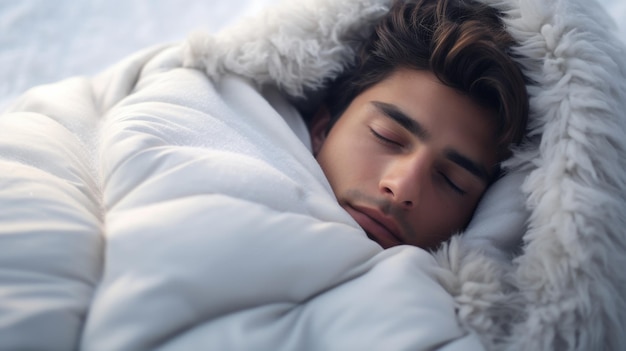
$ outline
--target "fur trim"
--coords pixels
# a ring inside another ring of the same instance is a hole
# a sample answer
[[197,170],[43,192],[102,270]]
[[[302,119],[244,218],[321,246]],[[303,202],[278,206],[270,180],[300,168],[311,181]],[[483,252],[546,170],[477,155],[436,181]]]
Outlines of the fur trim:
[[441,269],[433,273],[445,289],[454,297],[457,304],[457,315],[462,326],[470,332],[476,333],[488,350],[499,350],[506,340],[516,319],[522,314],[523,306],[519,297],[508,278],[512,266],[508,263],[464,246],[462,241],[458,236],[453,238],[434,254]]
[[541,141],[531,160],[536,169],[528,178],[523,189],[528,195],[528,205],[531,210],[530,228],[524,239],[526,244],[525,254],[517,259],[514,279],[525,300],[525,320],[514,327],[509,350],[571,350],[618,349],[626,345],[626,301],[621,292],[626,291],[626,275],[623,270],[626,265],[626,141],[626,125],[623,113],[626,109],[626,90],[624,57],[626,53],[622,43],[603,28],[610,21],[597,4],[576,0],[548,3],[538,0],[528,0],[521,3],[519,16],[508,21],[510,30],[522,45],[520,50],[532,59],[542,63],[540,69],[528,72],[537,84],[530,89],[533,112],[532,134],[541,136]]
[[239,25],[224,31],[215,36],[204,34],[193,34],[188,41],[184,64],[189,67],[202,68],[214,79],[224,72],[230,72],[250,78],[259,85],[268,83],[277,84],[284,92],[293,97],[302,97],[304,92],[318,90],[331,78],[337,75],[355,59],[355,44],[370,33],[373,23],[388,10],[388,0],[356,0],[350,1],[320,0],[316,1],[304,0],[302,1],[286,1],[277,7],[271,7],[257,17],[242,21]]

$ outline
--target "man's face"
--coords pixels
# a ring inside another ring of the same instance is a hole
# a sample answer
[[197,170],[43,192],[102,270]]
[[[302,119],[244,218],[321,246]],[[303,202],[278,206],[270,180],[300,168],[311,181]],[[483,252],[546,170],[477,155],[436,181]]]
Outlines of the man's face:
[[330,183],[339,203],[358,223],[370,238],[386,248],[402,244],[408,244],[431,249],[466,226],[488,184],[488,179],[497,160],[493,126],[490,121],[493,113],[453,89],[442,84],[431,72],[401,69],[357,96],[326,136],[325,129],[328,118],[317,118],[311,128],[313,148],[317,159]]

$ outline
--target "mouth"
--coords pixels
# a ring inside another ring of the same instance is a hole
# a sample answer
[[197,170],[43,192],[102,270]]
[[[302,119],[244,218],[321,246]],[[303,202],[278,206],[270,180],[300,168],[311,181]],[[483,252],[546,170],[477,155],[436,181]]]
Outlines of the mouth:
[[369,238],[375,241],[384,248],[386,249],[393,246],[401,245],[403,243],[399,236],[397,226],[394,220],[378,210],[364,207],[358,207],[350,205],[346,205],[345,209],[367,234]]

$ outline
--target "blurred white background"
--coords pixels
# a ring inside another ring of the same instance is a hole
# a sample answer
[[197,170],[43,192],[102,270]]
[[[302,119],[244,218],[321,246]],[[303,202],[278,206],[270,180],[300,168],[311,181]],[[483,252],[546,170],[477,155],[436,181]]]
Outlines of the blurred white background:
[[[71,76],[96,73],[135,51],[156,44],[181,40],[194,30],[217,31],[243,16],[248,16],[261,8],[280,0],[57,0],[0,0],[0,112],[19,94],[35,85],[52,82]],[[622,39],[626,40],[626,0],[599,0],[618,24]]]

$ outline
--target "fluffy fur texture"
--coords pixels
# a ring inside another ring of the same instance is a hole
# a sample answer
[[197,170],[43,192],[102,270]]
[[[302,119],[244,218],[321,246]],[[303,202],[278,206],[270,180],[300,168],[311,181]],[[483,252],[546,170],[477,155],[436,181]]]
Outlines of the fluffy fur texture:
[[189,67],[198,67],[203,69],[214,78],[218,78],[221,72],[229,71],[251,78],[259,84],[271,83],[276,84],[293,97],[300,97],[305,92],[322,88],[327,79],[335,76],[354,59],[355,42],[365,37],[370,32],[373,21],[386,11],[386,1],[370,1],[366,0],[346,1],[323,0],[317,1],[306,0],[295,2],[284,1],[280,6],[261,13],[257,18],[249,18],[215,36],[199,33],[192,35],[189,40],[185,64]]
[[[506,166],[531,171],[522,188],[531,214],[523,240],[523,252],[512,262],[504,262],[473,250],[456,238],[435,254],[442,268],[438,275],[443,285],[457,298],[459,320],[467,329],[480,334],[485,345],[492,349],[523,350],[576,350],[623,349],[626,344],[626,272],[626,151],[626,48],[606,26],[611,20],[594,1],[583,0],[483,0],[505,13],[507,29],[520,43],[519,52],[526,58],[519,61],[535,84],[529,86],[532,114],[530,129],[531,142],[516,153]],[[354,40],[368,34],[373,21],[386,10],[388,0],[308,0],[287,2],[215,36],[199,34],[188,39],[185,65],[202,69],[215,79],[227,71],[249,77],[259,84],[276,84],[293,98],[320,89],[352,60],[355,48]]]
[[518,10],[511,11],[508,23],[511,32],[521,44],[520,52],[538,64],[528,65],[528,74],[537,83],[530,89],[533,114],[532,134],[539,140],[538,146],[518,155],[512,162],[527,163],[535,168],[523,186],[531,213],[529,229],[524,237],[525,253],[516,259],[513,280],[520,292],[524,305],[524,317],[515,325],[507,345],[510,350],[536,350],[555,349],[564,350],[623,349],[626,344],[626,301],[622,293],[626,290],[626,275],[623,270],[626,263],[626,143],[626,120],[622,112],[626,110],[625,51],[623,45],[606,27],[611,21],[595,2],[561,1],[544,4],[538,1],[522,1]]

